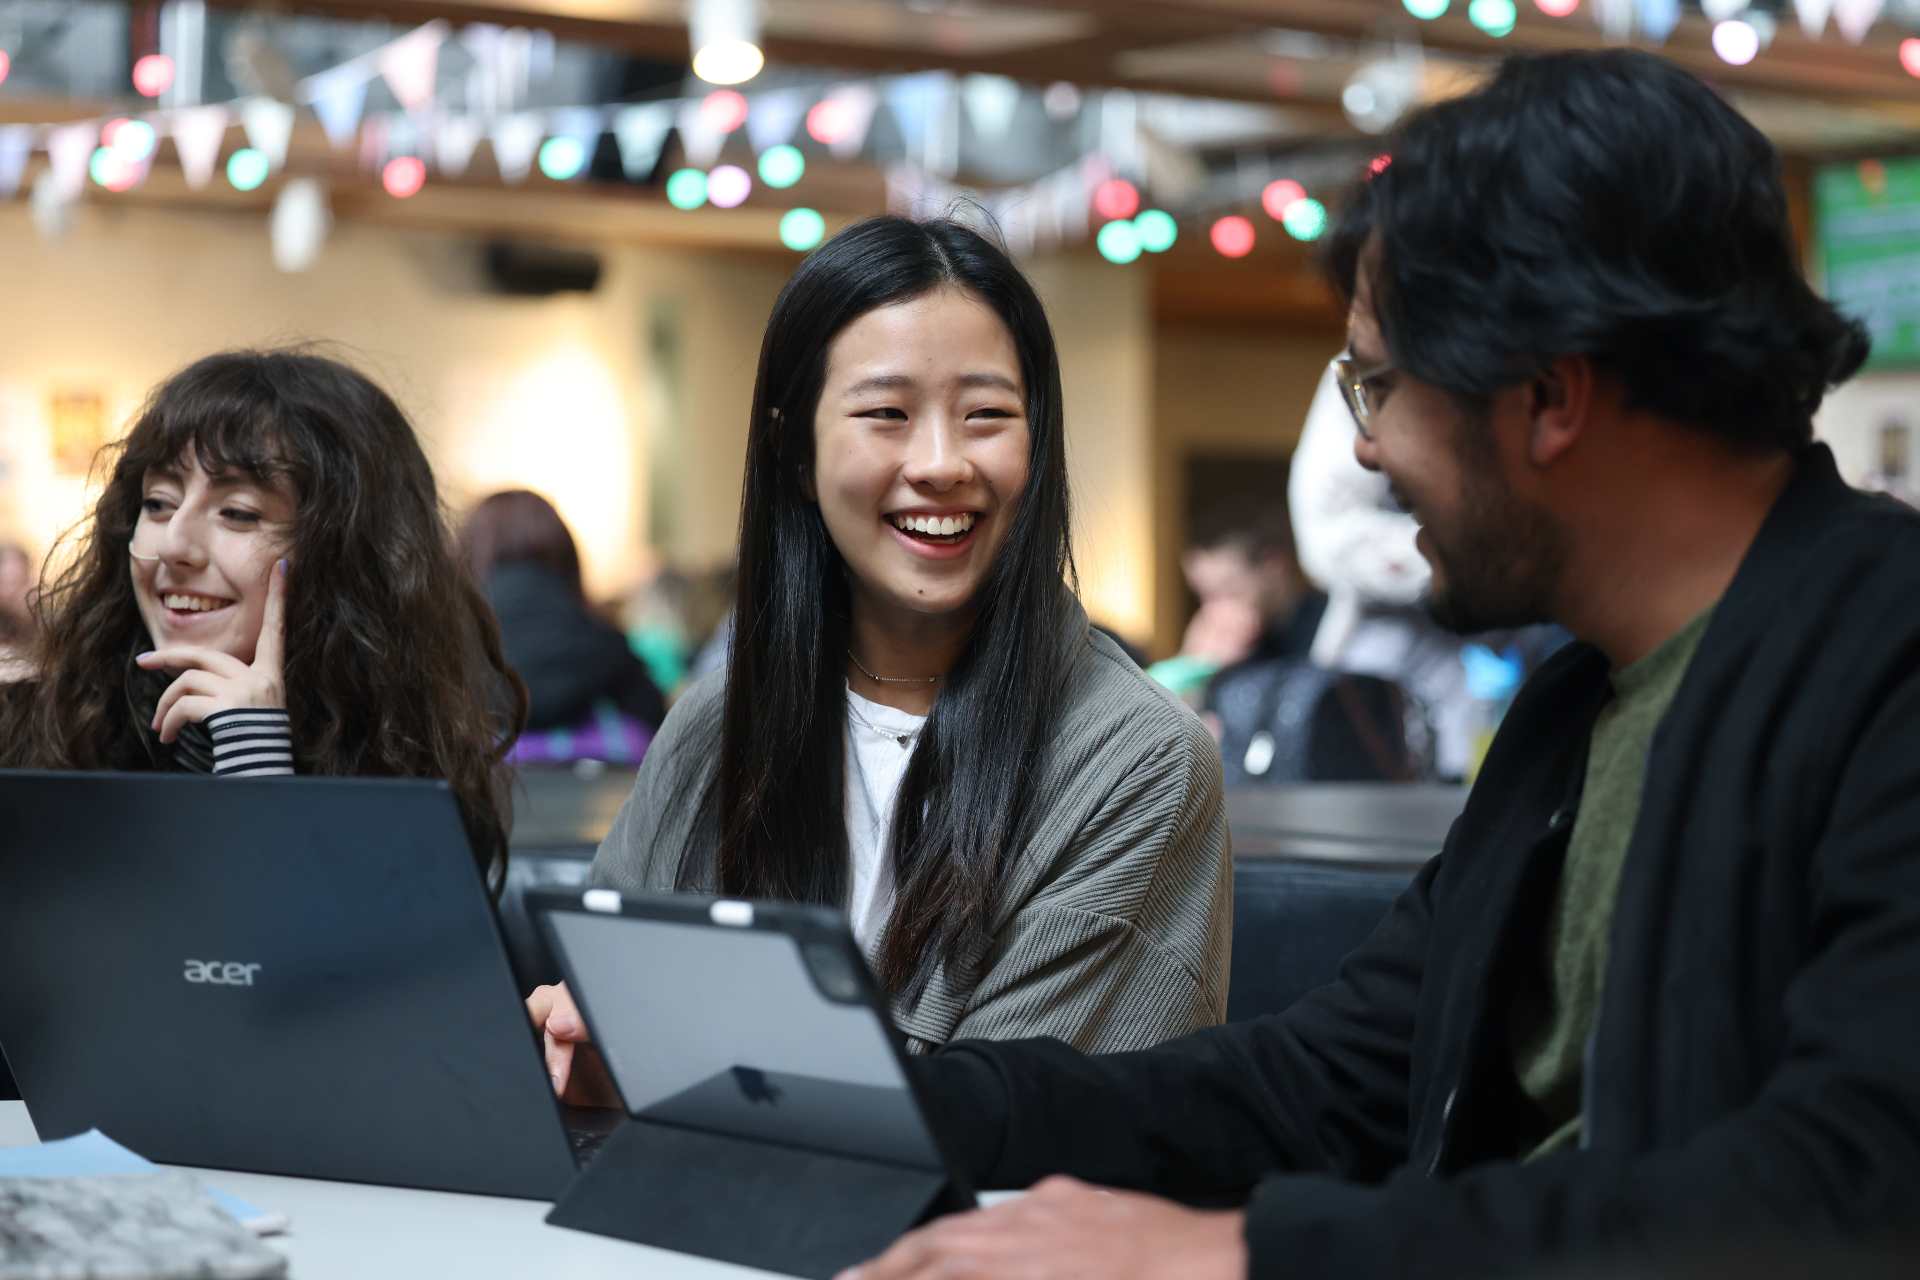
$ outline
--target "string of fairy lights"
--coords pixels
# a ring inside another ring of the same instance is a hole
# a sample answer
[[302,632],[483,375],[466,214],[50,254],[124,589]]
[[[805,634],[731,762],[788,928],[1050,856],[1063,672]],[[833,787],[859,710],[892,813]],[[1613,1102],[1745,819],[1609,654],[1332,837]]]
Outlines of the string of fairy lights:
[[[1772,43],[1780,22],[1774,13],[1751,0],[1699,0],[1698,9],[1711,26],[1710,43],[1716,55],[1731,66],[1744,66],[1756,60]],[[1683,11],[1681,0],[1586,0],[1586,4],[1608,37],[1644,36],[1656,43],[1665,42],[1681,22]],[[1809,39],[1822,37],[1830,20],[1843,39],[1858,45],[1882,14],[1886,0],[1791,0],[1799,24]],[[1522,11],[1516,0],[1459,0],[1470,24],[1492,39],[1505,39],[1518,27]],[[1455,0],[1401,0],[1406,13],[1423,22],[1434,22],[1455,10]],[[1571,20],[1583,9],[1583,0],[1533,0],[1533,7],[1547,19]],[[1896,55],[1906,73],[1920,79],[1920,36],[1901,40]]]
[[[286,195],[325,211],[324,184],[286,171],[288,144],[298,108],[318,116],[334,149],[352,146],[390,198],[411,200],[438,177],[461,178],[481,141],[490,141],[500,180],[517,185],[534,170],[555,183],[589,178],[603,136],[612,135],[628,179],[651,178],[670,135],[679,136],[683,163],[663,178],[663,197],[674,210],[738,209],[760,191],[787,196],[808,174],[807,140],[843,161],[860,154],[878,108],[892,106],[903,135],[928,128],[933,106],[912,107],[900,91],[918,88],[956,104],[997,78],[929,73],[805,89],[787,85],[748,94],[738,89],[761,72],[758,0],[697,0],[689,9],[694,71],[713,87],[673,101],[514,111],[482,118],[451,111],[435,99],[435,56],[452,29],[432,22],[350,62],[304,78],[298,103],[264,98],[126,112],[104,120],[0,125],[0,199],[17,190],[31,152],[45,150],[56,189],[45,203],[75,202],[88,182],[110,194],[141,186],[168,137],[191,186],[203,186],[217,166],[232,189],[252,193],[282,175]],[[1313,243],[1329,226],[1328,210],[1296,173],[1273,172],[1271,159],[1239,157],[1243,178],[1226,197],[1149,202],[1157,187],[1147,166],[1119,158],[1139,143],[1120,145],[1103,129],[1100,150],[1026,188],[975,191],[923,173],[926,185],[1020,220],[1041,203],[1057,243],[1087,237],[1106,261],[1122,266],[1174,248],[1185,225],[1204,225],[1207,245],[1224,258],[1245,259],[1267,233]],[[1545,20],[1568,21],[1585,10],[1606,32],[1665,40],[1681,20],[1681,0],[1531,0]],[[1760,57],[1776,34],[1777,18],[1747,0],[1698,0],[1718,55],[1739,66]],[[1522,20],[1517,0],[1400,0],[1414,20],[1435,22],[1461,6],[1469,22],[1491,39],[1507,38]],[[1792,0],[1804,30],[1817,38],[1831,21],[1842,37],[1857,43],[1880,16],[1883,0]],[[828,221],[818,208],[796,203],[781,210],[777,235],[787,249],[804,253],[823,241]],[[132,62],[130,87],[144,99],[158,99],[174,87],[177,66],[165,52],[149,52]],[[1358,122],[1393,96],[1394,81],[1368,82],[1363,74],[1350,84],[1342,102]],[[1074,112],[1120,98],[1056,84],[1041,96],[1051,117],[1061,103]],[[382,77],[403,110],[362,116],[367,85]],[[1899,43],[1901,67],[1920,78],[1920,37]],[[244,130],[246,144],[227,151],[225,137],[234,125]],[[744,132],[753,154],[721,155]],[[0,87],[13,68],[9,51],[0,47]],[[995,95],[1020,94],[1010,80]],[[1260,217],[1245,211],[1256,192]],[[1390,162],[1378,154],[1373,172]]]

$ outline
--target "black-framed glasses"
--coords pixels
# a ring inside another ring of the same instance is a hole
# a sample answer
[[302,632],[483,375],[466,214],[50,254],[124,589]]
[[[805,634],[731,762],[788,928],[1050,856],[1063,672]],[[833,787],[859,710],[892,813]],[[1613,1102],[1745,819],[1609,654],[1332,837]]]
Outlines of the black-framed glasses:
[[1372,441],[1371,420],[1374,408],[1373,389],[1378,380],[1396,368],[1389,360],[1365,366],[1359,365],[1350,352],[1344,352],[1330,360],[1330,368],[1344,400],[1353,418],[1358,432],[1362,438]]

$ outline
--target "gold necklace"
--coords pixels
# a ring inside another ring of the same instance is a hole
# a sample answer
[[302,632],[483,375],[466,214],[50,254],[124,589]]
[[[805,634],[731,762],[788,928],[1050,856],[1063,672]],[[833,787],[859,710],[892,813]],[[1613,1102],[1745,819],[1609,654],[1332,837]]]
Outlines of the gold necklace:
[[859,671],[870,680],[882,684],[930,685],[938,682],[942,677],[938,675],[926,677],[887,677],[874,674],[864,666],[849,647],[847,651],[848,658]]

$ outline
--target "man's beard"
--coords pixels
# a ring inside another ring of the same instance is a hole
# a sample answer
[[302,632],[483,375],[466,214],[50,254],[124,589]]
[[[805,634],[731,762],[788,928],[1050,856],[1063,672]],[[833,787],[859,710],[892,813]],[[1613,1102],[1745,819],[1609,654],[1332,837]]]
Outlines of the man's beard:
[[[1566,559],[1566,534],[1548,510],[1517,498],[1500,474],[1489,441],[1462,444],[1460,463],[1462,488],[1457,517],[1444,537],[1431,525],[1425,529],[1435,571],[1424,605],[1439,627],[1464,635],[1549,621],[1549,604]],[[1477,424],[1463,424],[1462,436],[1472,440]]]

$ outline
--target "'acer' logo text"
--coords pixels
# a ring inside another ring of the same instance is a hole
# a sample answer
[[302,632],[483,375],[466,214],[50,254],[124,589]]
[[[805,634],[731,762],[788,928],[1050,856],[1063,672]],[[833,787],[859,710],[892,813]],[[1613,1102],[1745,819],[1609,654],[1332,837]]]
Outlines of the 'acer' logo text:
[[252,986],[255,976],[262,966],[258,963],[223,962],[207,960],[186,959],[184,977],[188,983],[221,985]]

